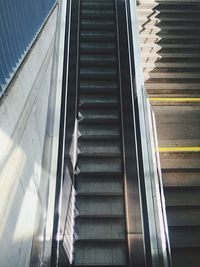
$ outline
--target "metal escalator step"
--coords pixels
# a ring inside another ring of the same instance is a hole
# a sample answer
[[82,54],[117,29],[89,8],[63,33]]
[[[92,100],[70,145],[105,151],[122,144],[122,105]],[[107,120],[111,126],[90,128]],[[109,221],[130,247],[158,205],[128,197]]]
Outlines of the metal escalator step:
[[81,67],[80,70],[80,78],[86,79],[90,78],[91,79],[101,79],[112,80],[116,78],[117,76],[117,72],[115,68],[109,68],[107,66],[103,68],[97,67]]
[[96,196],[92,195],[94,196],[77,196],[76,201],[76,213],[79,215],[107,215],[111,216],[115,215],[122,216],[124,215],[124,200],[123,196],[112,196],[106,195],[102,197],[103,196]]
[[[99,67],[110,66],[114,66],[116,63],[116,56],[114,55],[109,55],[111,54],[105,55],[86,55],[83,54],[80,58],[80,66],[94,66],[94,65]],[[103,49],[103,53],[105,54],[105,49]],[[113,52],[113,48],[111,48],[112,53]]]
[[116,34],[112,32],[114,31],[97,31],[99,32],[95,31],[81,31],[80,36],[81,42],[95,42],[93,41],[100,42],[106,42],[106,41],[110,42],[115,41],[116,36],[114,35]]
[[107,140],[109,141],[102,140],[104,141],[98,140],[80,140],[78,143],[78,148],[81,154],[83,153],[88,154],[94,154],[95,156],[96,152],[98,154],[113,154],[120,155],[121,151],[121,143],[120,145],[119,141],[115,141]]
[[107,94],[112,94],[117,92],[118,86],[116,82],[114,81],[108,81],[110,80],[105,81],[91,80],[90,81],[82,80],[79,85],[80,91],[82,93],[90,93]]
[[122,194],[123,192],[123,180],[121,176],[119,175],[112,175],[96,176],[98,175],[89,176],[77,175],[76,178],[76,190],[77,194],[82,193],[94,193],[92,194],[98,193],[96,194],[104,192],[106,194],[110,194],[117,193]]
[[87,9],[101,9],[99,10],[105,9],[109,10],[110,9],[112,10],[114,7],[114,5],[112,1],[108,2],[104,1],[106,2],[87,1],[83,1],[82,4],[82,8]]
[[114,30],[114,28],[115,26],[113,21],[107,20],[98,20],[94,21],[93,19],[93,21],[89,20],[82,20],[81,23],[81,30],[93,30],[91,31],[96,30],[103,30],[107,31]]
[[109,172],[113,173],[122,171],[122,167],[121,165],[122,163],[120,158],[108,158],[110,157],[104,158],[88,158],[84,157],[86,158],[80,158],[78,162],[78,166],[77,166],[79,171],[85,173],[92,172],[92,173],[96,172],[100,172],[104,173]]
[[126,252],[125,253],[126,249],[125,243],[117,242],[116,241],[112,243],[111,242],[105,243],[92,242],[84,243],[77,243],[75,248],[75,252],[76,256],[74,262],[75,266],[77,265],[86,266],[111,265],[117,266],[126,264],[126,256],[125,258]]
[[97,101],[93,103],[80,103],[79,106],[81,109],[82,110],[100,109],[107,109],[114,110],[118,108],[119,108],[119,103],[104,101],[105,102],[101,101],[103,102],[98,101],[97,103]]
[[80,110],[79,111],[79,118],[82,120],[97,120],[101,121],[106,120],[118,120],[119,118],[119,111],[116,109],[103,109],[105,110],[99,109],[94,109],[90,110],[86,109],[82,109]]
[[103,198],[106,197],[121,197],[124,195],[120,192],[94,192],[96,193],[89,192],[91,193],[87,192],[81,193],[80,192],[76,192],[76,197],[94,197],[92,198],[99,197]]
[[86,9],[82,9],[81,12],[81,18],[84,19],[91,19],[89,20],[96,19],[94,20],[98,19],[105,20],[109,19],[113,20],[114,15],[114,11],[112,10],[94,10]]
[[118,95],[114,94],[109,95],[95,94],[81,94],[79,97],[79,104],[82,108],[83,106],[87,107],[89,105],[93,105],[93,107],[95,107],[94,105],[112,105],[110,106],[118,104],[119,106],[119,102]]
[[81,123],[79,127],[80,137],[78,137],[86,140],[87,139],[91,140],[92,139],[98,139],[103,140],[107,139],[110,140],[110,138],[114,138],[115,139],[120,137],[120,130],[117,124],[115,123],[108,123],[103,125],[99,125],[95,123],[82,124]]
[[[114,42],[100,42],[96,43],[92,42],[82,42],[80,45],[80,49],[81,53],[80,58],[80,62],[82,62],[88,56],[88,59],[92,60],[92,56],[94,56],[94,59],[97,59],[97,64],[99,60],[94,55],[101,56],[103,60],[107,58],[108,62],[110,56],[115,56],[116,54],[116,46]],[[91,57],[90,57],[87,55],[91,55]],[[96,65],[95,61],[94,64]]]

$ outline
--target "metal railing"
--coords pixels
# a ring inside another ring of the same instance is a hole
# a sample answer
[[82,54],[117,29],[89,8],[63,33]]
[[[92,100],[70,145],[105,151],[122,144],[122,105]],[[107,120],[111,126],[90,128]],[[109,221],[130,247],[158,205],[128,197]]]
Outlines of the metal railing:
[[41,29],[52,10],[57,1],[55,0],[0,0],[0,97],[2,96],[11,80],[19,67],[30,48]]
[[130,64],[134,66],[132,71],[136,71],[133,75],[133,79],[135,90],[135,96],[138,108],[139,125],[141,140],[141,155],[143,166],[145,194],[147,209],[147,214],[144,214],[148,220],[150,246],[151,262],[148,266],[159,267],[167,267],[171,266],[171,260],[169,240],[166,218],[165,202],[164,197],[161,173],[157,144],[157,138],[155,124],[154,114],[150,104],[148,98],[144,84],[144,80],[142,71],[140,47],[136,5],[136,0],[126,0],[127,12],[130,16],[129,32],[130,44],[129,48],[130,52]]

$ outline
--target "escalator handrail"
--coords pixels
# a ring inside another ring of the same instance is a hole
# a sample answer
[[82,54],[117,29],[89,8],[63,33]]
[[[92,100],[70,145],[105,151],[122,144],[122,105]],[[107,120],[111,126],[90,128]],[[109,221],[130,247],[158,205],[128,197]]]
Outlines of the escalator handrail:
[[[152,265],[154,267],[167,267],[171,266],[171,257],[166,219],[166,214],[162,181],[158,150],[154,115],[149,102],[144,84],[142,69],[138,26],[136,0],[126,0],[127,20],[129,15],[130,23],[128,27],[129,42],[130,64],[132,66],[132,74],[135,92],[135,96],[138,107],[139,125],[141,137],[146,137],[141,139],[141,154],[142,154],[145,188],[147,207],[150,245],[151,249]],[[132,49],[134,57],[131,57],[131,49]]]

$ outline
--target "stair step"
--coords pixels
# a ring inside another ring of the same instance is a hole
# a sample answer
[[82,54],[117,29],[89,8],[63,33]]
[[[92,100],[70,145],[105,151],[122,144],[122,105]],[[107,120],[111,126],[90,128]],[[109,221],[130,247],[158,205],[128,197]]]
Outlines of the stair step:
[[200,257],[199,248],[177,248],[179,249],[174,248],[172,251],[172,260],[173,266],[180,267],[186,266],[199,267]]
[[106,109],[104,110],[100,109],[96,109],[88,110],[83,109],[79,110],[79,118],[83,120],[97,120],[101,121],[106,120],[118,120],[119,118],[119,111],[115,109]]
[[93,158],[89,157],[91,158],[80,158],[78,164],[78,169],[79,171],[85,173],[92,172],[103,172],[101,173],[110,172],[120,172],[122,171],[121,160],[120,158],[108,158],[110,157],[104,158]]
[[[86,52],[90,54],[92,53],[92,57],[94,52],[98,53],[99,55],[104,57],[104,58],[108,56],[107,54],[110,53],[110,54],[115,53],[116,53],[116,46],[115,42],[82,42],[81,41],[80,48],[81,53],[84,53]],[[82,58],[82,54],[80,56],[80,58]],[[102,55],[102,54],[106,54],[106,55]]]
[[89,139],[98,139],[102,140],[106,139],[110,140],[110,138],[119,138],[120,136],[120,131],[119,126],[115,123],[111,123],[109,122],[105,124],[98,125],[95,120],[93,123],[83,124],[79,124],[79,129],[81,136],[78,138]]
[[101,154],[113,154],[120,155],[121,150],[121,146],[119,142],[120,141],[110,141],[112,140],[107,141],[103,140],[105,141],[98,140],[100,141],[94,140],[96,141],[90,140],[92,141],[86,140],[80,140],[78,143],[78,148],[80,151],[80,153],[90,154],[94,154],[94,155],[98,153]]
[[126,246],[120,242],[116,242],[110,243],[103,243],[91,242],[86,244],[81,243],[77,243],[76,247],[75,248],[75,252],[76,256],[74,262],[75,265],[88,266],[88,265],[92,266],[105,265],[114,265],[112,266],[121,265],[125,265],[126,263]]
[[86,108],[87,105],[110,105],[110,106],[118,104],[119,106],[119,101],[118,96],[113,94],[114,95],[110,95],[94,94],[81,94],[79,97],[79,105],[83,107],[84,104]]
[[150,74],[154,75],[158,74],[158,75],[162,74],[163,76],[164,74],[171,75],[181,75],[179,74],[183,73],[183,75],[191,75],[191,73],[194,73],[195,75],[200,74],[200,72],[199,68],[195,68],[191,66],[190,68],[184,67],[184,68],[180,66],[179,67],[173,68],[170,67],[166,68],[155,67],[150,73]]
[[96,93],[107,94],[116,93],[118,88],[118,84],[114,81],[105,81],[91,80],[87,81],[85,80],[81,80],[79,85],[81,93],[87,93],[85,92],[92,93]]
[[189,206],[191,207],[167,207],[167,215],[168,225],[169,227],[174,226],[180,227],[183,226],[191,226],[191,227],[195,226],[199,226],[200,224],[199,220],[200,216],[200,209],[199,207],[195,207]]
[[200,187],[198,188],[192,188],[194,189],[188,188],[165,188],[165,192],[166,204],[168,207],[179,206],[179,207],[181,206],[185,207],[188,206],[196,206],[200,208]]
[[166,79],[168,81],[174,81],[172,80],[178,81],[180,78],[181,83],[182,83],[186,80],[196,80],[200,82],[200,74],[200,70],[198,70],[199,72],[185,72],[187,71],[181,72],[165,72],[167,71],[159,72],[154,72],[154,71],[149,73],[144,76],[146,79],[150,79],[150,80],[146,82],[156,82],[158,79],[160,82],[164,81],[165,83]]
[[175,62],[177,58],[178,59],[182,59],[186,61],[189,59],[190,60],[194,58],[199,59],[200,57],[200,53],[193,53],[195,54],[189,53],[184,53],[180,52],[172,53],[161,53],[163,52],[153,53],[146,52],[142,53],[142,58],[143,60],[147,58],[148,58],[148,61],[153,60],[151,61],[160,60],[162,58],[164,62],[165,57],[166,58],[170,58],[170,60]]
[[179,188],[185,187],[187,188],[200,187],[200,172],[196,172],[188,170],[187,172],[187,170],[183,172],[184,171],[178,170],[180,171],[163,171],[162,175],[165,188],[169,187],[170,188],[174,188],[172,187]]
[[114,215],[123,216],[124,214],[124,200],[123,196],[103,196],[105,197],[99,196],[95,196],[95,198],[93,194],[93,196],[77,196],[76,199],[76,213],[79,215],[110,215],[108,216]]
[[177,29],[173,27],[173,28],[168,29],[161,27],[163,28],[156,27],[152,27],[154,28],[143,28],[140,33],[141,36],[151,35],[152,36],[157,35],[158,37],[161,36],[169,36],[173,35],[179,37],[177,38],[181,38],[185,36],[194,36],[200,32],[200,28],[193,29],[193,28],[188,29],[186,28],[179,28]]
[[112,176],[114,175],[104,176],[95,176],[97,175],[91,176],[87,176],[77,175],[76,178],[76,192],[79,193],[86,193],[97,194],[103,192],[109,194],[117,193],[122,194],[123,192],[123,182],[122,177],[118,175]]
[[88,192],[83,193],[81,192],[82,193],[78,192],[76,193],[76,197],[90,197],[94,198],[99,197],[103,198],[106,197],[121,197],[124,195],[120,192],[105,192],[101,191],[103,192],[94,192],[96,193]]
[[199,227],[191,227],[193,228],[187,227],[180,227],[170,228],[169,231],[170,240],[171,246],[173,249],[176,248],[194,248],[198,247],[200,250],[200,224]]
[[107,31],[114,30],[114,28],[115,26],[113,21],[107,20],[109,21],[103,20],[104,21],[100,20],[95,20],[97,21],[91,20],[93,21],[89,20],[85,20],[81,21],[81,30],[93,30],[91,31],[96,30],[103,30]]
[[114,32],[112,31],[82,31],[81,30],[80,35],[81,42],[95,42],[93,41],[99,42],[103,42],[107,41],[110,42],[115,41],[116,36]]
[[108,9],[112,10],[114,6],[113,2],[97,2],[89,1],[85,1],[83,2],[82,3],[82,8],[87,10],[90,9],[96,9],[100,10],[105,9],[110,10]]
[[[114,132],[110,133],[107,135],[101,135],[99,132],[98,135],[91,135],[93,134],[85,135],[81,135],[79,138],[79,140],[89,141],[93,140],[94,141],[118,141],[118,143],[121,137],[121,135],[116,133],[112,133]],[[104,125],[105,127],[107,126],[105,125]]]
[[[114,55],[84,55],[80,56],[80,65],[83,66],[99,66],[103,67],[105,66],[107,67],[112,66],[116,64],[116,56]],[[104,54],[105,53],[105,49],[103,49]],[[110,50],[113,52],[113,49]]]
[[150,94],[155,93],[171,94],[175,94],[188,93],[188,94],[200,92],[199,82],[187,83],[167,82],[169,83],[162,81],[164,82],[148,83],[145,84],[146,88]]
[[106,68],[89,67],[81,67],[80,70],[80,78],[86,79],[90,78],[93,79],[106,79],[111,80],[116,78],[117,76],[117,72],[115,68],[111,68],[105,67]]
[[91,19],[89,20],[96,19],[94,20],[98,19],[105,20],[109,19],[113,20],[114,16],[114,11],[112,10],[94,10],[86,9],[82,9],[81,12],[81,18],[84,19]]

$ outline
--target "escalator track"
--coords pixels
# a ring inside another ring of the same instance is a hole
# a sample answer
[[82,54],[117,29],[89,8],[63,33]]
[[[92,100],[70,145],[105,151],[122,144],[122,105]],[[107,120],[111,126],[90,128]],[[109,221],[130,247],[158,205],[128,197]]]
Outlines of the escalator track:
[[114,0],[82,0],[80,3],[79,61],[78,78],[78,109],[77,113],[78,119],[78,155],[74,181],[76,194],[75,215],[74,254],[73,266],[127,266],[128,262],[127,257],[127,246],[125,212],[124,189],[123,160],[123,149],[122,145],[119,76],[118,50],[115,5]]

